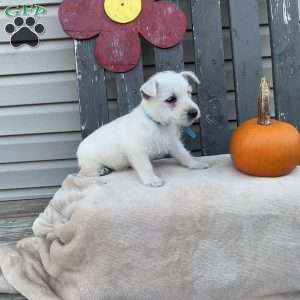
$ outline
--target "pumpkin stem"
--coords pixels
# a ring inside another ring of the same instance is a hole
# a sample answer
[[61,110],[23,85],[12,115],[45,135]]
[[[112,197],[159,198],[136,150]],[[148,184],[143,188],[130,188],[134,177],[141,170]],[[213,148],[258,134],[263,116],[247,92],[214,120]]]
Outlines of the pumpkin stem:
[[261,80],[260,85],[258,100],[258,119],[257,123],[260,125],[269,125],[273,122],[271,122],[270,107],[270,93],[268,83],[265,77],[264,76]]

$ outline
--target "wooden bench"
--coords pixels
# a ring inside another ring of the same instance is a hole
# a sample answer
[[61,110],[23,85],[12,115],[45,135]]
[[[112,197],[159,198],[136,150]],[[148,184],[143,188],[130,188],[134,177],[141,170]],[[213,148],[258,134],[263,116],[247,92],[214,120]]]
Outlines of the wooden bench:
[[[201,85],[195,87],[194,97],[202,112],[200,123],[193,125],[198,137],[195,141],[185,137],[186,146],[197,155],[208,155],[228,153],[228,140],[233,129],[240,123],[247,119],[256,115],[256,99],[258,92],[259,82],[263,74],[258,4],[257,0],[229,0],[229,15],[235,88],[234,98],[236,118],[237,122],[230,121],[227,112],[228,103],[224,67],[224,56],[221,13],[219,0],[192,0],[184,1],[172,0],[180,5],[184,3],[189,20],[188,35],[192,35],[194,47],[189,47],[188,51],[192,57],[192,61],[186,61],[184,48],[182,44],[167,50],[155,48],[143,41],[143,56],[136,68],[127,73],[112,74],[96,64],[93,53],[94,40],[76,41],[75,45],[80,98],[82,136],[86,136],[102,125],[119,116],[128,113],[140,102],[139,88],[142,82],[156,71],[189,69],[194,71],[201,80]],[[274,105],[274,117],[288,121],[300,128],[300,54],[299,9],[297,1],[285,1],[267,0],[271,41],[273,73]],[[20,239],[31,234],[30,226],[34,218],[48,204],[42,201],[31,200],[27,201],[12,202],[2,205],[1,215],[6,216],[0,223],[0,234],[1,242],[8,242]],[[0,299],[25,299],[19,296],[0,295]],[[148,72],[144,72],[146,63]],[[151,56],[151,61],[144,61]]]
[[[193,51],[194,59],[193,64],[184,65],[184,53],[182,44],[170,49],[158,49],[144,43],[144,52],[154,51],[155,68],[151,74],[143,74],[143,63],[142,59],[136,68],[127,73],[111,74],[95,63],[93,52],[94,40],[76,42],[76,56],[80,98],[82,133],[84,138],[101,125],[109,122],[111,114],[123,115],[132,110],[140,101],[139,88],[144,79],[154,72],[165,70],[174,70],[193,69],[202,82],[195,90],[195,100],[199,105],[203,116],[198,124],[195,124],[195,129],[199,133],[196,142],[186,141],[190,150],[199,152],[203,155],[219,154],[228,152],[228,141],[232,127],[228,121],[226,105],[227,105],[224,69],[224,58],[220,1],[190,0],[189,32],[193,35],[194,46]],[[285,2],[280,2],[273,0],[268,0],[269,16],[273,67],[275,114],[277,118],[288,121],[299,127],[300,123],[300,87],[297,83],[300,77],[300,43],[298,5],[297,1],[289,2],[289,6],[285,7]],[[229,11],[235,85],[235,97],[237,124],[256,115],[256,100],[258,93],[259,82],[262,76],[262,58],[259,25],[258,4],[257,0],[240,1],[236,0],[229,0]],[[117,107],[111,107],[110,95],[106,92],[112,89],[111,85],[115,85],[117,93]],[[178,4],[179,0],[173,0]]]

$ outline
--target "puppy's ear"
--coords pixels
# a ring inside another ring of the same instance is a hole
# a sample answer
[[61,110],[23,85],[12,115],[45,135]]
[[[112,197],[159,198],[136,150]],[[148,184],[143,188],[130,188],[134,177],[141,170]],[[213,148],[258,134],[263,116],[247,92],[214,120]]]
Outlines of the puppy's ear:
[[198,84],[200,84],[200,82],[199,78],[195,75],[196,74],[190,71],[184,71],[180,73],[184,78],[188,80],[190,79]]
[[151,80],[151,78],[143,84],[140,89],[141,94],[143,98],[147,100],[153,97],[156,97],[157,95],[157,82],[152,78]]

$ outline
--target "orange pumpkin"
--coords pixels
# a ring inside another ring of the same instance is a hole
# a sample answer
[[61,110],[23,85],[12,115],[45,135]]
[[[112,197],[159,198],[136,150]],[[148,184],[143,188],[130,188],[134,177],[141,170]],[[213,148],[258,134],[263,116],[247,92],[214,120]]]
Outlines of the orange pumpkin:
[[236,129],[231,138],[230,145],[230,151],[232,160],[235,167],[242,172],[251,175],[265,177],[275,177],[287,174],[293,170],[300,161],[300,135],[297,129],[289,123],[275,120],[271,120],[269,105],[269,89],[267,81],[263,77],[260,87],[260,94],[258,100],[258,118],[252,119],[242,123],[240,127]]

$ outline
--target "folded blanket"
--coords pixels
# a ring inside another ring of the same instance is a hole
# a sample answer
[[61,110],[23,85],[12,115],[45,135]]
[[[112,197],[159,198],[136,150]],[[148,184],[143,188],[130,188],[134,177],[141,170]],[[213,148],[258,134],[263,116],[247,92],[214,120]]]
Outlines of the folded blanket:
[[289,175],[281,178],[257,178],[244,175],[233,169],[229,157],[225,156],[200,158],[213,163],[213,167],[207,170],[191,170],[178,166],[171,160],[164,160],[156,163],[155,170],[167,183],[163,188],[148,188],[140,184],[134,171],[115,172],[105,177],[97,178],[87,178],[69,175],[46,209],[36,220],[33,226],[34,237],[24,239],[14,245],[0,247],[0,292],[19,292],[31,300],[98,300],[102,299],[143,300],[194,300],[300,299],[300,167]]

